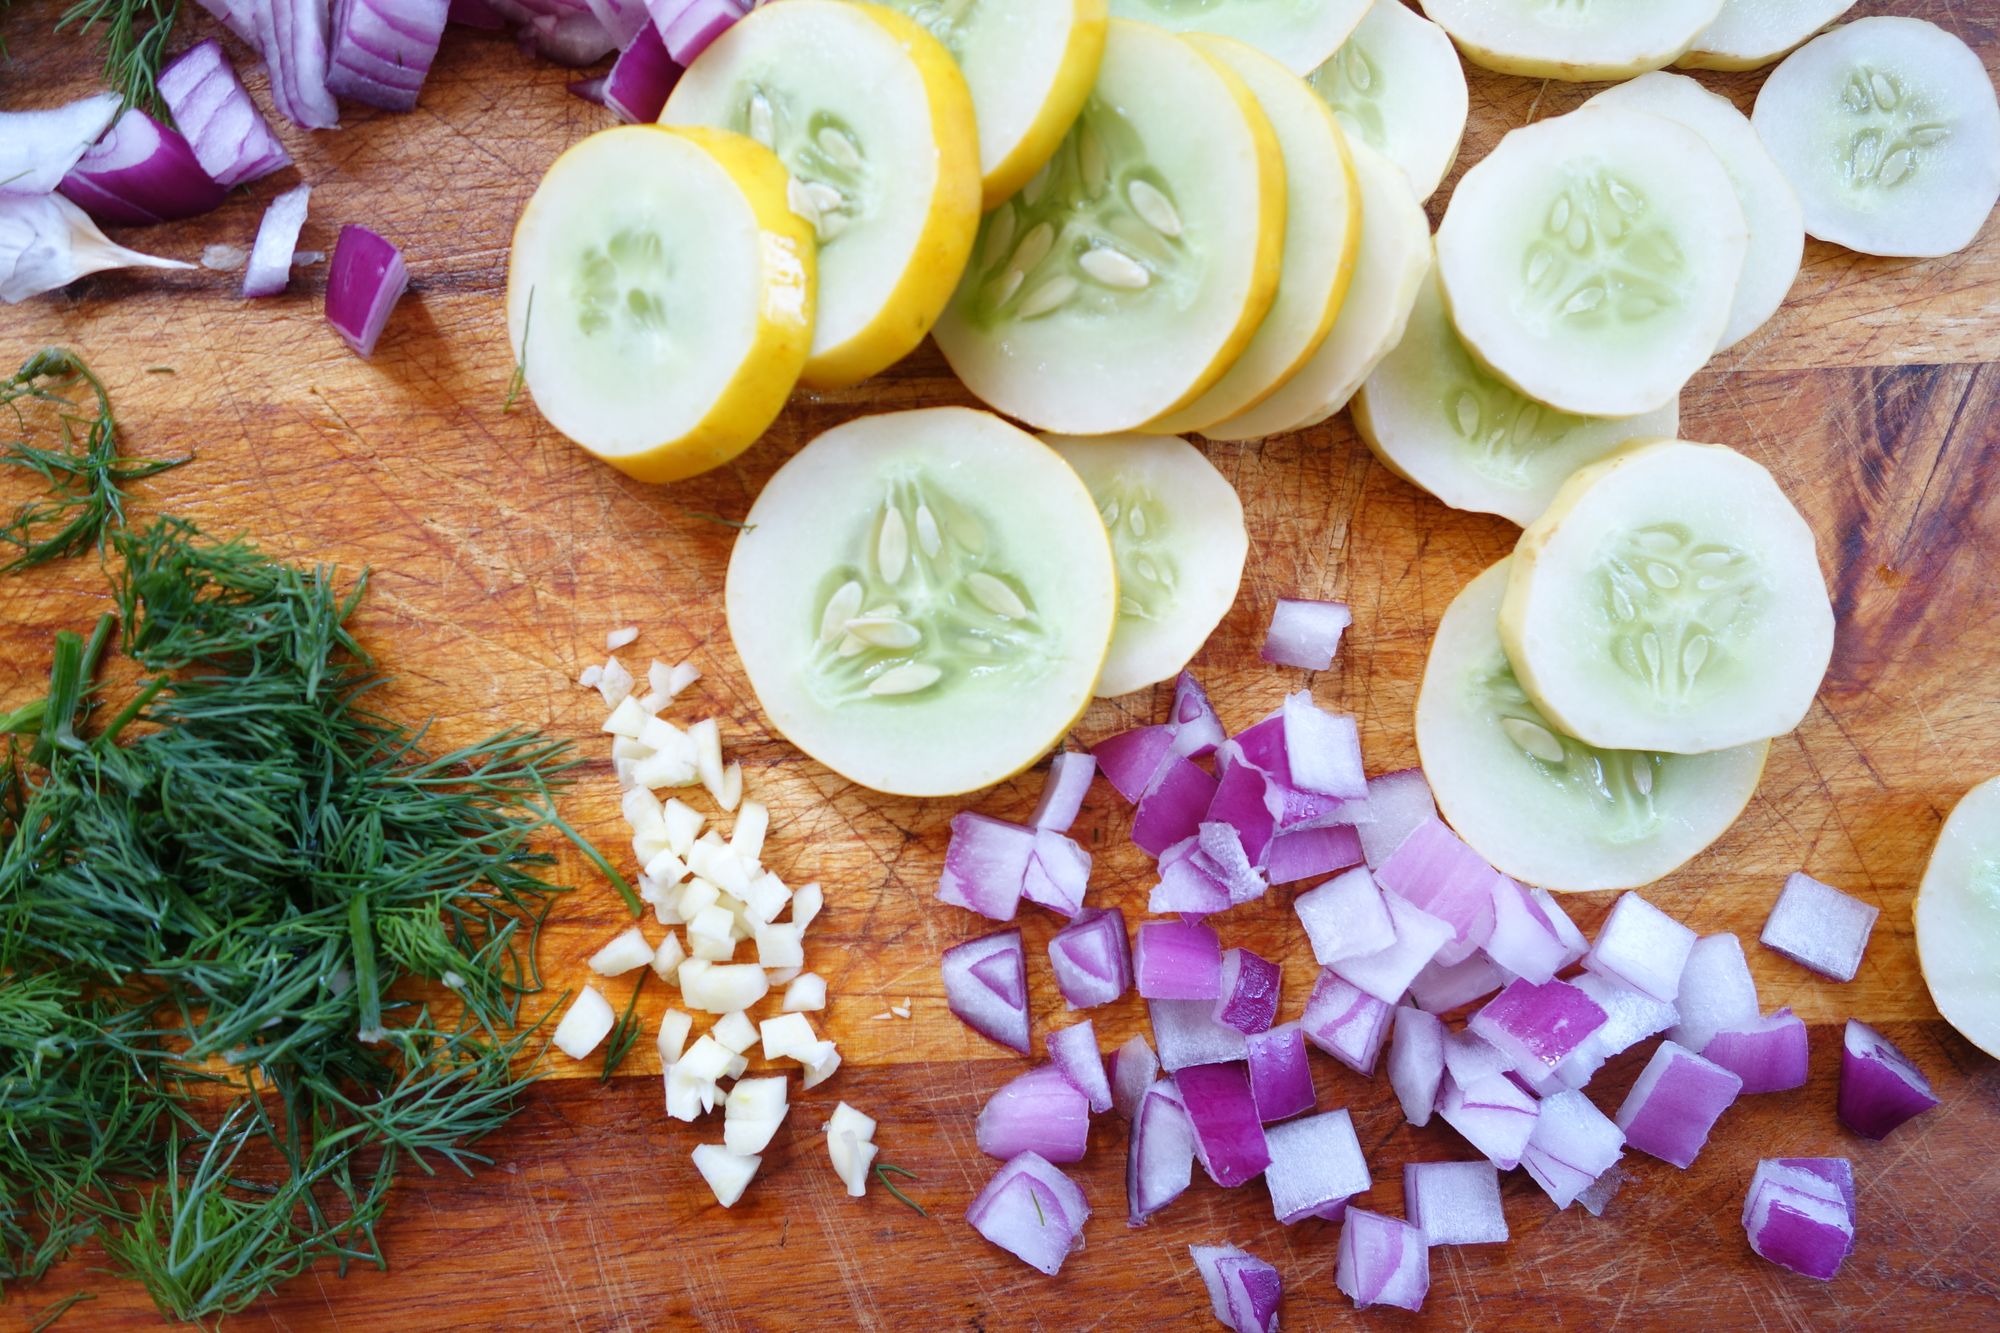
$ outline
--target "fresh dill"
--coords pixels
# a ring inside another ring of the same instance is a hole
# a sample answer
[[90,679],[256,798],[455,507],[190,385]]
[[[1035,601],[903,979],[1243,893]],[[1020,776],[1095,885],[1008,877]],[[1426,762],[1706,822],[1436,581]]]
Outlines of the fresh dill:
[[639,996],[645,985],[648,970],[642,970],[636,985],[621,1016],[608,1035],[608,1042],[600,1082],[609,1082],[635,1043],[640,1031],[640,1025],[636,1013]]
[[529,292],[524,315],[520,352],[512,371],[502,409],[503,414],[510,413],[524,387],[527,367],[528,341],[532,326],[532,319],[536,289],[531,286]]
[[42,1333],[51,1328],[73,1307],[83,1302],[96,1299],[95,1294],[83,1291],[78,1291],[56,1302],[46,1309],[33,1325],[29,1327],[27,1333]]
[[929,1217],[926,1209],[901,1191],[889,1177],[892,1173],[912,1180],[916,1179],[917,1172],[891,1164],[877,1162],[873,1168],[878,1180],[893,1196],[915,1211],[921,1216]]
[[166,59],[168,43],[178,14],[179,0],[76,0],[56,22],[57,33],[73,27],[86,34],[101,27],[105,49],[104,82],[122,94],[128,106],[139,106],[165,118],[167,113],[156,88],[156,79]]

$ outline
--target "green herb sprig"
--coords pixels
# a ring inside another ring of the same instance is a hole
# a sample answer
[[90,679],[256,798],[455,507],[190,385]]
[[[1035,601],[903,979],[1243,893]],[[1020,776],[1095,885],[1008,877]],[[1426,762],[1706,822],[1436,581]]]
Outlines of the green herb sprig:
[[75,0],[55,24],[57,33],[73,27],[85,33],[102,28],[105,49],[104,78],[108,85],[122,94],[127,105],[141,107],[165,118],[166,110],[157,92],[156,81],[167,54],[167,46],[178,14],[179,0]]

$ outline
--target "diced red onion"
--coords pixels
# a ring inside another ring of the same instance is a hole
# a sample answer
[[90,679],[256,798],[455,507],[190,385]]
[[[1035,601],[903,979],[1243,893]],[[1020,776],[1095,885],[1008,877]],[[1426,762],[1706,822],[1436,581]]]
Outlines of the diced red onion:
[[338,110],[328,85],[330,10],[328,0],[255,0],[247,5],[253,29],[254,44],[265,58],[270,72],[270,96],[279,112],[305,128],[331,129],[338,125]]
[[1057,1066],[1043,1065],[1023,1073],[997,1090],[984,1106],[977,1120],[976,1137],[980,1152],[1006,1162],[1024,1152],[1034,1152],[1050,1162],[1071,1163],[1082,1160],[1087,1146],[1090,1113],[1086,1097]]
[[450,0],[448,8],[448,23],[481,30],[496,31],[504,29],[507,25],[507,19],[484,0]]
[[1594,1216],[1601,1218],[1629,1175],[1620,1168],[1615,1166],[1597,1179],[1591,1186],[1576,1197],[1576,1201]]
[[[593,16],[622,50],[629,50],[632,43],[641,32],[652,31],[657,39],[660,33],[653,23],[643,0],[587,0],[587,7]],[[662,58],[666,58],[666,48],[662,40],[658,48]],[[652,115],[635,119],[649,121],[657,118],[657,111]]]
[[1108,1003],[1124,995],[1132,983],[1132,963],[1122,910],[1114,908],[1081,910],[1071,923],[1049,940],[1048,951],[1058,988],[1070,1009],[1084,1009]]
[[1300,1021],[1309,1041],[1364,1077],[1372,1075],[1393,1012],[1388,1004],[1362,991],[1329,970],[1322,970]]
[[1153,782],[1137,803],[1131,830],[1132,842],[1155,858],[1181,839],[1196,835],[1217,789],[1217,780],[1190,760],[1169,753]]
[[596,63],[617,49],[617,43],[592,14],[584,11],[558,14],[548,13],[537,15],[517,33],[517,45],[551,62],[571,68],[582,68]]
[[1832,1186],[1840,1198],[1851,1207],[1855,1204],[1856,1195],[1851,1160],[1843,1158],[1774,1158],[1777,1165],[1807,1172]]
[[1384,892],[1397,896],[1453,927],[1453,940],[1437,954],[1439,963],[1449,965],[1463,960],[1490,938],[1495,918],[1490,885],[1495,871],[1439,820],[1433,819],[1419,825],[1375,871],[1375,879]]
[[1306,931],[1316,961],[1326,967],[1345,959],[1377,953],[1396,944],[1395,927],[1385,902],[1371,875],[1364,867],[1356,867],[1294,898],[1294,909]]
[[1236,829],[1246,854],[1256,863],[1267,858],[1283,803],[1281,795],[1275,791],[1263,772],[1252,764],[1238,763],[1223,769],[1216,792],[1204,817],[1204,822],[1223,822]]
[[1630,1146],[1683,1169],[1691,1165],[1705,1144],[1715,1122],[1735,1099],[1743,1086],[1737,1075],[1671,1041],[1663,1041],[1629,1092],[1615,1119]]
[[942,958],[942,979],[950,1010],[980,1035],[1023,1054],[1030,1053],[1029,1016],[1022,935],[1017,928],[984,936],[947,949]]
[[1297,1020],[1246,1036],[1246,1054],[1253,1096],[1256,1102],[1260,1119],[1267,1124],[1311,1110],[1317,1101],[1302,1028]]
[[1338,823],[1354,824],[1374,817],[1365,797],[1343,798],[1306,790],[1293,779],[1286,740],[1283,708],[1231,738],[1218,750],[1217,761],[1223,773],[1244,762],[1261,771],[1269,789],[1265,802],[1277,813],[1276,826],[1279,832]]
[[1225,1188],[1233,1188],[1262,1173],[1271,1160],[1245,1064],[1238,1062],[1193,1065],[1175,1072],[1173,1081],[1195,1130],[1197,1157],[1210,1177]]
[[1082,909],[1092,862],[1090,854],[1066,835],[1047,829],[1035,829],[1033,835],[1033,850],[1022,884],[1022,896],[1066,918],[1072,918]]
[[1495,872],[1488,884],[1494,911],[1494,926],[1483,948],[1486,955],[1513,975],[1537,984],[1551,980],[1564,964],[1565,942],[1526,890],[1510,877]]
[[1452,1076],[1444,1079],[1437,1113],[1470,1143],[1503,1171],[1517,1167],[1535,1128],[1539,1112],[1538,1102],[1503,1073],[1488,1074],[1463,1087]]
[[1198,836],[1190,836],[1173,845],[1160,855],[1158,866],[1160,878],[1149,894],[1148,910],[1160,914],[1179,913],[1197,915],[1209,915],[1227,910],[1231,905],[1228,885],[1219,878],[1213,862],[1201,853]]
[[1099,770],[1128,803],[1136,803],[1152,785],[1168,756],[1174,753],[1170,728],[1163,726],[1147,726],[1116,734],[1096,744],[1090,752]]
[[1847,1169],[1848,1187],[1845,1192],[1820,1172],[1782,1159],[1769,1159],[1759,1162],[1746,1197],[1741,1221],[1751,1248],[1763,1258],[1804,1276],[1824,1281],[1834,1278],[1853,1247],[1855,1223],[1850,1166],[1844,1159],[1820,1159]]
[[1329,670],[1336,656],[1344,630],[1352,625],[1352,614],[1347,605],[1338,602],[1298,599],[1280,599],[1275,606],[1271,623],[1260,656],[1264,662],[1313,670]]
[[1809,1045],[1806,1024],[1787,1007],[1747,1025],[1714,1034],[1701,1050],[1703,1057],[1738,1075],[1743,1081],[1742,1093],[1753,1094],[1788,1090],[1803,1086],[1807,1079]]
[[206,174],[186,139],[138,107],[126,109],[107,133],[78,160],[61,182],[61,192],[103,224],[144,225],[196,216],[220,206],[226,191]]
[[1445,1014],[1495,993],[1511,979],[1510,974],[1491,960],[1484,952],[1478,952],[1449,967],[1432,962],[1411,981],[1410,993],[1419,1008],[1433,1014]]
[[393,111],[409,111],[416,106],[420,89],[435,58],[448,16],[448,0],[334,0],[333,26],[327,77],[328,88],[337,96]]
[[282,292],[288,282],[300,232],[306,217],[311,186],[302,184],[276,197],[266,209],[245,269],[242,293],[247,298],[270,296]]
[[1348,1110],[1340,1109],[1272,1125],[1265,1131],[1271,1159],[1264,1178],[1271,1194],[1274,1214],[1280,1222],[1289,1226],[1309,1216],[1324,1216],[1329,1210],[1371,1187],[1369,1170]]
[[1342,1225],[1335,1279],[1337,1287],[1352,1299],[1357,1309],[1386,1305],[1413,1311],[1420,1310],[1429,1287],[1428,1249],[1423,1231],[1409,1223],[1356,1208],[1348,1208]]
[[1282,1281],[1275,1268],[1234,1246],[1190,1246],[1190,1253],[1207,1286],[1215,1319],[1236,1333],[1277,1333],[1278,1309],[1282,1295]]
[[1087,1101],[1089,1111],[1094,1114],[1113,1109],[1113,1095],[1092,1022],[1086,1019],[1073,1025],[1053,1030],[1045,1035],[1045,1044],[1052,1064]]
[[1443,1023],[1429,1012],[1405,1006],[1394,1010],[1394,1031],[1389,1053],[1388,1072],[1391,1085],[1409,1123],[1420,1128],[1428,1123],[1434,1111],[1445,1067],[1445,1029]]
[[1137,929],[1133,966],[1140,995],[1150,999],[1215,1000],[1221,995],[1222,955],[1219,939],[1212,928],[1197,922],[1172,920],[1143,922]]
[[1760,1014],[1757,992],[1740,944],[1735,934],[1719,934],[1697,939],[1680,976],[1675,1004],[1680,1018],[1668,1037],[1691,1050],[1701,1051],[1718,1031],[1736,1029],[1755,1023]]
[[[1356,826],[1330,825],[1325,827],[1288,832],[1270,839],[1264,854],[1264,875],[1269,884],[1276,885],[1321,878],[1349,867],[1358,866],[1362,858],[1360,838]],[[1234,771],[1244,771],[1247,766],[1240,766]]]
[[1607,1022],[1556,1070],[1558,1080],[1566,1087],[1581,1088],[1609,1058],[1672,1026],[1679,1019],[1675,1005],[1646,996],[1619,982],[1596,973],[1584,972],[1571,983],[1590,997],[1607,1014]]
[[1143,1094],[1130,1126],[1127,1169],[1128,1227],[1144,1226],[1151,1216],[1183,1193],[1191,1183],[1195,1149],[1195,1131],[1173,1083],[1164,1081],[1152,1084]]
[[962,812],[954,817],[938,891],[939,900],[968,909],[996,921],[1013,920],[1036,843],[1035,830],[971,812]]
[[1177,679],[1170,719],[1166,726],[1171,735],[1174,752],[1189,758],[1200,758],[1213,753],[1226,737],[1218,717],[1201,685],[1189,672],[1183,671]]
[[985,1238],[1048,1276],[1059,1272],[1068,1254],[1082,1243],[1082,1228],[1091,1211],[1083,1194],[1058,1168],[1033,1153],[1024,1153],[1001,1168],[966,1211],[966,1221]]
[[1535,1127],[1522,1154],[1521,1164],[1561,1210],[1565,1209],[1619,1162],[1624,1141],[1623,1132],[1580,1092],[1565,1090],[1541,1100]]
[[1696,941],[1696,933],[1632,891],[1621,895],[1583,960],[1584,966],[1655,999],[1671,1003],[1677,998],[1681,973]]
[[1421,1229],[1427,1246],[1499,1243],[1509,1239],[1509,1231],[1501,1201],[1498,1170],[1490,1161],[1407,1162],[1403,1170],[1405,1211],[1410,1224]]
[[1550,926],[1563,946],[1562,968],[1578,961],[1588,952],[1589,944],[1567,913],[1546,889],[1537,887],[1530,890],[1530,898],[1544,922]]
[[1270,886],[1254,864],[1237,829],[1229,823],[1208,821],[1199,825],[1197,837],[1200,855],[1206,862],[1211,875],[1224,885],[1231,905],[1237,905],[1261,898]]
[[743,16],[747,6],[735,0],[651,0],[649,8],[674,60],[684,66],[690,64],[717,38]]
[[1430,963],[1453,934],[1452,926],[1398,897],[1388,897],[1385,902],[1397,937],[1392,945],[1375,953],[1342,959],[1331,966],[1340,976],[1387,1004],[1399,1003],[1417,974]]
[[161,70],[155,85],[203,169],[217,183],[226,188],[252,181],[290,164],[290,157],[243,86],[219,41],[209,38],[187,49]]
[[0,193],[42,195],[54,192],[117,118],[123,101],[117,94],[106,92],[85,97],[56,108],[0,113]]
[[[409,284],[403,257],[394,245],[367,228],[349,223],[340,231],[329,269],[325,306],[328,321],[357,354],[365,358],[371,356],[393,308]],[[286,0],[278,0],[278,7],[283,8]]]
[[1536,1078],[1545,1078],[1608,1021],[1607,1013],[1584,991],[1563,981],[1551,981],[1538,985],[1517,979],[1472,1016],[1467,1027],[1507,1057],[1513,1067]]
[[1333,714],[1317,707],[1306,690],[1288,695],[1282,709],[1285,746],[1291,782],[1304,791],[1345,799],[1365,799],[1368,791],[1356,722],[1351,715]]
[[1143,1035],[1134,1035],[1113,1053],[1110,1069],[1110,1080],[1113,1104],[1120,1115],[1129,1121],[1136,1115],[1140,1099],[1159,1077],[1160,1063],[1152,1048]]
[[1479,1080],[1508,1071],[1512,1067],[1508,1057],[1475,1033],[1464,1029],[1446,1032],[1444,1051],[1447,1072],[1461,1087],[1468,1086]]
[[1908,1120],[1940,1103],[1924,1075],[1907,1056],[1882,1034],[1857,1020],[1850,1020],[1845,1027],[1838,1104],[1840,1121],[1868,1138],[1879,1140]]
[[1033,827],[1065,834],[1072,827],[1096,772],[1097,760],[1088,752],[1069,751],[1057,754],[1052,759],[1042,795],[1029,823]]
[[1434,798],[1421,770],[1412,768],[1381,775],[1368,782],[1368,803],[1373,819],[1358,828],[1366,864],[1372,869],[1380,866],[1419,827],[1438,818]]
[[607,76],[601,75],[588,78],[571,80],[565,84],[565,90],[573,96],[597,106],[605,106],[605,90],[608,80]]
[[1215,1004],[1214,1016],[1217,1022],[1248,1034],[1260,1033],[1269,1029],[1274,1021],[1279,999],[1281,971],[1277,965],[1246,949],[1233,948],[1223,953],[1219,995]]
[[1812,970],[1838,981],[1851,981],[1856,974],[1880,909],[1797,871],[1789,876],[1761,935],[1761,943]]
[[1215,1022],[1212,1014],[1213,1004],[1205,1000],[1150,1000],[1147,1006],[1162,1068],[1169,1074],[1192,1065],[1245,1059],[1247,1049],[1245,1034]]
[[200,5],[225,26],[227,30],[251,47],[258,48],[258,40],[252,0],[199,0]]

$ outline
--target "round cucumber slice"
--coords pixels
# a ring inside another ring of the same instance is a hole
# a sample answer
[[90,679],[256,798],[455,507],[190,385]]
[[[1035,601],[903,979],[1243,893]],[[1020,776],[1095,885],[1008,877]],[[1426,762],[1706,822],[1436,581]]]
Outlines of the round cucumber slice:
[[1654,71],[1601,92],[1583,104],[1587,108],[1617,107],[1660,115],[1695,131],[1716,155],[1731,179],[1748,228],[1747,251],[1728,322],[1718,350],[1733,346],[1765,323],[1781,306],[1800,270],[1804,244],[1804,218],[1798,196],[1748,120],[1732,103],[1686,76]]
[[1959,801],[1943,826],[1921,882],[1914,909],[1917,948],[1924,978],[1941,1015],[1972,1043],[1990,1055],[2000,1058],[2000,777],[1975,786]]
[[1276,391],[1246,411],[1203,429],[1210,438],[1226,440],[1256,439],[1316,424],[1339,410],[1400,338],[1431,256],[1428,221],[1406,178],[1391,161],[1352,139],[1348,145],[1361,200],[1362,223],[1353,279],[1333,326],[1309,359]]
[[1782,57],[1853,7],[1855,0],[1725,0],[1717,17],[1697,38],[1692,48],[1675,62],[1680,67],[1724,71],[1757,69]]
[[1573,81],[1620,79],[1667,65],[1687,51],[1718,15],[1722,0],[1420,0],[1425,13],[1449,32],[1469,62],[1501,73]]
[[1167,434],[1198,431],[1241,412],[1268,397],[1298,369],[1327,336],[1349,288],[1361,233],[1360,196],[1343,134],[1330,111],[1299,78],[1259,50],[1234,39],[1195,34],[1186,39],[1241,77],[1270,121],[1283,154],[1286,184],[1285,226],[1279,287],[1273,304],[1248,345],[1219,380],[1193,402],[1147,425],[1148,432]]
[[1513,130],[1460,180],[1438,231],[1437,254],[1446,300],[1464,343],[1489,367],[1529,397],[1578,415],[1627,416],[1655,410],[1672,400],[1715,350],[1728,324],[1747,248],[1748,228],[1728,174],[1717,156],[1694,132],[1659,115],[1602,107]]
[[752,507],[731,556],[725,599],[730,633],[751,683],[772,725],[803,752],[864,787],[901,796],[942,796],[984,788],[1028,766],[1055,744],[1088,704],[1113,634],[1118,589],[1110,544],[1089,491],[1063,459],[1032,436],[985,412],[940,407],[859,418],[818,436],[776,472]]
[[1469,93],[1463,67],[1447,33],[1397,0],[1375,0],[1356,29],[1333,55],[1307,77],[1310,85],[1333,109],[1344,130],[1395,162],[1410,180],[1420,202],[1430,199],[1456,160],[1468,118]]
[[976,112],[984,206],[990,209],[1014,194],[1046,163],[1077,116],[1095,79],[1105,40],[1107,0],[881,0],[919,22],[951,52],[968,83]]
[[1276,295],[1285,222],[1284,167],[1274,131],[1241,80],[1192,44],[1159,28],[1113,19],[1097,84],[1057,155],[1019,194],[986,217],[974,258],[934,336],[964,386],[998,410],[1043,429],[1082,435],[1128,432],[1189,403],[1215,383],[1249,343]]
[[1179,438],[1128,435],[1105,437],[1043,436],[1044,441],[1073,467],[1088,488],[1111,538],[1120,594],[1115,634],[1096,687],[1098,697],[1116,697],[1177,676],[1201,649],[1236,599],[1249,546],[1242,507],[1235,489],[1196,447]]
[[589,452],[642,481],[666,482],[692,476],[729,460],[758,438],[782,407],[803,367],[812,335],[815,258],[810,232],[785,206],[785,171],[768,151],[748,139],[717,131],[636,125],[601,131],[570,148],[553,164],[518,219],[509,258],[507,309],[510,337],[527,388],[549,423]]
[[1433,641],[1415,712],[1420,762],[1441,810],[1458,834],[1494,866],[1514,878],[1558,892],[1635,888],[1666,876],[1711,844],[1736,821],[1757,787],[1770,745],[1766,740],[1698,756],[1594,748],[1558,732],[1522,691],[1501,644],[1497,624],[1511,561],[1503,559],[1473,580],[1446,609]]
[[1521,683],[1542,712],[1562,731],[1599,747],[1705,754],[1792,731],[1810,707],[1832,653],[1833,615],[1811,530],[1766,469],[1728,447],[1670,440],[1637,443],[1569,477],[1546,512],[1526,528],[1516,548],[1500,621],[1502,639]]
[[969,254],[980,211],[979,149],[970,92],[947,51],[911,19],[881,6],[836,0],[789,0],[755,9],[716,40],[682,76],[662,112],[662,123],[713,125],[747,135],[773,149],[792,175],[788,201],[815,229],[819,247],[819,300],[812,348],[802,379],[809,388],[828,390],[855,384],[900,359],[924,339]]
[[2000,198],[2000,104],[1982,61],[1963,41],[1926,21],[1878,16],[1849,23],[1807,43],[1776,67],[1759,93],[1752,117],[1757,132],[1800,195],[1808,234],[1863,253],[1902,257],[1936,257],[1969,246]]
[[1546,509],[1562,482],[1577,469],[1605,457],[1631,440],[1676,436],[1679,423],[1678,402],[1634,418],[1601,418],[1572,416],[1524,397],[1484,369],[1466,350],[1450,322],[1434,270],[1422,283],[1403,338],[1353,399],[1353,420],[1362,438],[1389,469],[1454,508],[1498,514],[1525,528]]
[[1149,23],[1172,31],[1201,32],[1236,38],[1260,49],[1302,76],[1324,63],[1356,27],[1368,6],[1368,0],[1193,0],[1112,0],[1111,11],[1117,17]]

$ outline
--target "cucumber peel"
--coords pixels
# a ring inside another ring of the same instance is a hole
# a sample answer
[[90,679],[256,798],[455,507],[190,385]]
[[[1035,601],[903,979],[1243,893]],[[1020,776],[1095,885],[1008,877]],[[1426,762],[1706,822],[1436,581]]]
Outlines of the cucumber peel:
[[1914,905],[1916,940],[1922,974],[1941,1015],[1966,1038],[1988,1054],[2000,1059],[2000,778],[1992,778],[1969,790],[1946,819],[1926,868]]

